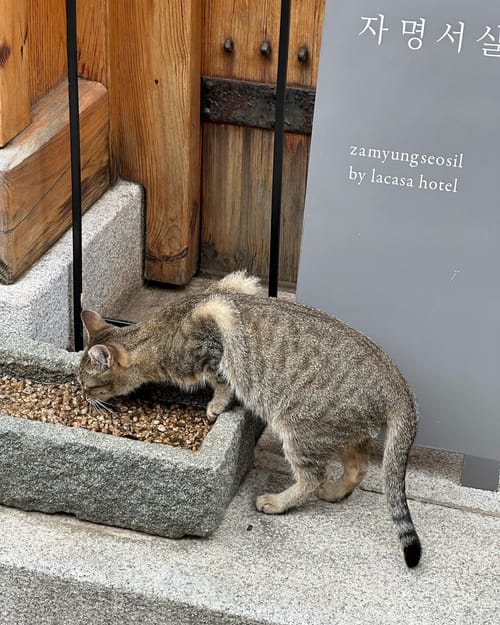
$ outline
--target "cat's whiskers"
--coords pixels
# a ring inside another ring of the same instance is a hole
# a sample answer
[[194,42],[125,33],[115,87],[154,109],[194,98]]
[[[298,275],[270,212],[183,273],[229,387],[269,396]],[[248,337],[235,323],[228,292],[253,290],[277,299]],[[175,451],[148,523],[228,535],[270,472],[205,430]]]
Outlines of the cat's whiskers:
[[106,401],[102,399],[98,399],[97,401],[102,405],[103,405],[107,406],[113,409],[115,408],[115,405],[113,403]]
[[105,400],[96,399],[95,401],[97,406],[102,410],[106,412],[111,415],[114,415],[114,411],[112,405],[104,401]]
[[112,405],[108,403],[103,400],[95,399],[88,399],[90,410],[91,414],[93,412],[98,414],[102,414],[106,413],[110,415],[114,415],[114,410],[112,409]]

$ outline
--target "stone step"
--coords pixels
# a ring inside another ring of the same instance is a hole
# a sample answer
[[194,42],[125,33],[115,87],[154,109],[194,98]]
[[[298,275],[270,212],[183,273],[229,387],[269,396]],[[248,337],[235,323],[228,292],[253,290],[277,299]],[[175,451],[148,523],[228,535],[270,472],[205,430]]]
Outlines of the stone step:
[[[267,516],[255,510],[255,497],[265,492],[276,492],[292,483],[275,438],[266,431],[258,444],[254,466],[227,510],[221,525],[210,538],[169,539],[79,521],[69,516],[32,513],[0,507],[0,625],[276,625],[495,625],[498,621],[498,580],[500,573],[497,539],[500,522],[499,494],[458,487],[460,473],[455,459],[443,452],[414,451],[409,476],[410,508],[423,545],[423,558],[418,568],[407,570],[382,493],[358,489],[339,505],[318,500],[282,516]],[[366,488],[377,489],[380,482],[380,463],[376,459],[371,465]],[[414,499],[421,493],[426,501]]]
[[[85,307],[97,309],[104,315],[112,317],[123,303],[140,288],[142,283],[143,215],[143,192],[139,185],[118,180],[85,214],[82,221],[83,270],[83,294]],[[26,339],[49,343],[65,349],[72,346],[72,233],[68,231],[27,271],[13,285],[0,285],[0,339],[22,342]]]

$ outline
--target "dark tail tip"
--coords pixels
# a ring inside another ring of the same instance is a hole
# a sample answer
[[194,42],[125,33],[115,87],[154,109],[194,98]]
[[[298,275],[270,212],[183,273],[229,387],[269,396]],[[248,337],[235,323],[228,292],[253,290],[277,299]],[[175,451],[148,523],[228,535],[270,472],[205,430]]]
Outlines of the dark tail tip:
[[404,555],[405,561],[408,567],[412,568],[416,567],[419,563],[421,555],[421,545],[419,539],[415,536],[414,541],[409,545],[404,547]]

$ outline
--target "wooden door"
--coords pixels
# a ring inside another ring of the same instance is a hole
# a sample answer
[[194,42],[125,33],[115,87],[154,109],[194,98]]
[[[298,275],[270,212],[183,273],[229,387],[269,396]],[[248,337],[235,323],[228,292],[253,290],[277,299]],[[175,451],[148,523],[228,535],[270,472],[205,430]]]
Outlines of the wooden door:
[[[219,91],[220,103],[214,97],[207,106],[202,97],[202,159],[201,268],[218,274],[244,267],[264,277],[268,275],[273,146],[273,133],[267,115],[273,101],[266,86],[276,81],[281,0],[204,0],[202,66],[204,90]],[[296,281],[310,140],[311,109],[303,114],[310,117],[308,123],[298,125],[294,132],[286,132],[285,141],[280,268],[280,280],[292,283]],[[320,42],[325,0],[292,0],[292,9],[287,83],[298,90],[294,106],[312,109],[318,68]],[[219,77],[236,81],[232,85],[220,84]],[[228,110],[224,110],[224,100],[230,102]],[[250,86],[239,81],[250,81]],[[235,117],[235,107],[240,112]]]

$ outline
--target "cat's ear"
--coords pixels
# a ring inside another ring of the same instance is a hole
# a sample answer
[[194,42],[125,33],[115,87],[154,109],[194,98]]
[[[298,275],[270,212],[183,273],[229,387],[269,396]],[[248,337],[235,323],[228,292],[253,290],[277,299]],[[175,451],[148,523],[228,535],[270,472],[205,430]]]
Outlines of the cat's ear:
[[98,344],[89,348],[88,354],[92,361],[98,365],[102,369],[108,369],[116,363],[120,366],[126,368],[128,367],[130,363],[128,355],[125,349],[119,345],[115,344],[104,345],[102,344]]
[[95,336],[100,332],[105,329],[109,326],[103,318],[96,312],[89,310],[83,310],[81,314],[81,318],[88,335],[88,338],[91,339]]
[[91,347],[88,351],[88,355],[92,361],[96,364],[102,369],[109,369],[113,364],[115,360],[112,350],[107,346],[98,344]]
[[115,343],[109,344],[109,348],[113,355],[114,359],[121,367],[126,368],[130,366],[130,361],[128,353],[121,345]]

